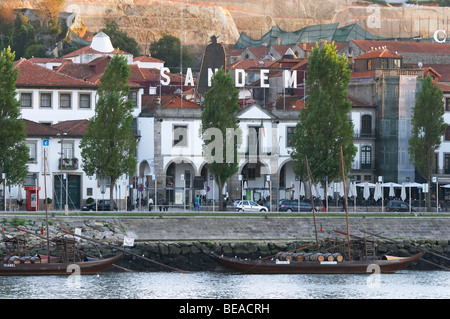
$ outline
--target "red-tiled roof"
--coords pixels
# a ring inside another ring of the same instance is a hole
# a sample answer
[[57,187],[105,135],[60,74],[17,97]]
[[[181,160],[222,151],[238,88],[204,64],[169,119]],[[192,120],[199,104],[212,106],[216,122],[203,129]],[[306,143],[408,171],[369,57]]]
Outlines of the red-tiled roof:
[[275,45],[270,47],[272,48],[278,53],[282,56],[286,53],[287,50],[291,48],[291,46],[287,45]]
[[289,68],[293,70],[294,69],[296,69],[305,64],[307,64],[308,60],[307,58],[297,58],[293,59],[282,59],[273,63],[273,64],[269,66],[272,68],[282,68],[284,69]]
[[51,126],[61,132],[66,132],[68,137],[69,136],[82,136],[85,134],[87,126],[89,122],[86,118],[82,120],[74,120],[64,121],[53,125]]
[[59,73],[42,66],[35,64],[24,59],[22,59],[15,62],[15,66],[19,71],[19,76],[16,83],[17,87],[66,87],[89,88],[93,89],[97,87],[94,83],[88,81],[84,81],[68,75]]
[[130,54],[122,50],[116,49],[116,48],[111,52],[104,53],[93,49],[89,46],[85,46],[87,47],[84,47],[62,56],[63,59],[67,59],[72,58],[78,56],[82,54],[117,54],[115,53],[130,55]]
[[359,78],[374,77],[375,75],[375,71],[367,71],[363,72],[352,72],[351,74],[351,78]]
[[297,45],[303,49],[305,51],[311,51],[316,45],[316,43],[297,43]]
[[[146,81],[155,82],[160,82],[161,78],[160,74],[160,70],[155,68],[140,68],[140,73],[141,71],[142,75]],[[170,78],[170,83],[172,84],[177,83],[181,83],[184,81],[184,77],[177,73],[163,73],[166,75]]]
[[70,62],[72,61],[63,59],[55,58],[41,58],[33,57],[27,60],[29,61],[37,64],[38,63],[72,63]]
[[438,83],[440,82],[436,83],[438,84],[440,89],[444,92],[446,93],[450,93],[450,85],[442,83]]
[[386,49],[381,49],[383,50],[376,50],[370,51],[355,58],[355,60],[363,59],[382,58],[392,58],[403,59],[403,56],[400,55],[390,51]]
[[272,103],[266,104],[265,108],[269,110],[273,108],[275,106],[275,108],[279,110],[291,110],[289,111],[295,110],[299,111],[301,109],[305,106],[305,101],[304,103],[303,97],[295,96],[284,96],[286,97],[282,97],[278,98],[275,102],[275,105]]
[[252,69],[264,69],[268,68],[274,63],[276,62],[272,61],[258,59],[245,59],[238,61],[228,67],[228,69],[245,69],[243,70]]
[[183,109],[181,108],[190,109],[199,109],[202,107],[198,104],[183,98],[178,95],[162,95],[161,97],[156,95],[144,95],[142,99],[142,113],[153,113],[157,106],[157,101],[160,97],[161,109],[168,108],[172,108]]
[[268,53],[268,49],[265,47],[248,47],[247,49],[254,54],[257,58],[261,58],[265,57]]
[[23,120],[25,124],[27,136],[31,137],[36,136],[56,136],[56,135],[59,131],[50,125],[43,124],[35,122],[25,119],[23,119]]
[[138,57],[134,57],[133,61],[146,62],[164,63],[165,63],[165,61],[149,56],[140,56]]
[[[74,77],[83,80],[98,84],[102,75],[103,75],[105,69],[112,57],[106,56],[102,56],[104,57],[99,57],[88,63],[65,63],[57,68],[55,70],[59,73]],[[145,79],[137,65],[130,65],[131,74],[130,76],[129,83],[131,87],[140,87],[140,85],[136,84],[135,81],[137,82],[145,80]]]
[[352,96],[348,96],[347,100],[348,99],[351,102],[353,107],[368,107],[373,106],[363,101]]
[[406,53],[431,53],[450,54],[450,43],[440,43],[418,42],[389,41],[369,40],[353,40],[353,42],[365,52],[384,47],[389,50],[393,52],[398,52],[399,54]]
[[39,123],[24,119],[26,127],[27,136],[51,136],[55,137],[59,133],[67,133],[67,137],[80,137],[84,135],[89,121],[85,119],[81,120],[76,120],[64,121],[56,124],[50,125]]
[[424,69],[431,68],[437,72],[441,77],[439,79],[440,82],[450,82],[450,64],[424,64],[423,67]]
[[67,63],[62,65],[55,69],[58,73],[67,75],[80,79],[84,80],[85,79],[94,83],[98,80],[99,76],[102,73],[97,74],[95,71],[95,68],[88,64],[84,63]]
[[244,49],[234,49],[226,48],[225,50],[227,55],[234,57],[238,57],[239,56],[243,53]]

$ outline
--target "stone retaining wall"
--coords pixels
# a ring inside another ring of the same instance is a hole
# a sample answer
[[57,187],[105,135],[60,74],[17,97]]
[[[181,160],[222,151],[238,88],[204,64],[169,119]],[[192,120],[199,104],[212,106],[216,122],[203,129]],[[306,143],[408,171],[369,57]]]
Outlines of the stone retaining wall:
[[[61,234],[60,229],[73,230],[80,227],[83,236],[94,239],[106,244],[121,248],[163,264],[185,270],[197,271],[214,270],[217,265],[204,253],[214,251],[219,254],[255,258],[270,256],[282,251],[298,249],[315,243],[314,221],[312,217],[173,217],[118,218],[106,217],[75,217],[57,216],[49,219],[50,238]],[[415,253],[420,250],[430,251],[450,258],[450,218],[440,217],[350,217],[350,231],[352,235],[364,237],[363,230],[388,238],[396,239],[397,243],[381,239],[377,243],[377,254],[391,253],[402,256]],[[46,217],[38,216],[5,216],[2,221],[5,231],[0,235],[0,239],[13,237],[19,235],[24,238],[29,246],[45,241],[39,236]],[[336,240],[341,240],[347,237],[332,231],[336,229],[346,231],[345,217],[327,217],[321,216],[316,218],[319,240],[330,240],[329,245],[334,245]],[[157,271],[170,269],[126,253],[118,265],[135,270]],[[81,239],[77,248],[93,255],[106,257],[117,253],[116,249]],[[436,264],[449,266],[448,260],[426,253],[425,258]],[[122,247],[124,236],[135,239],[135,245],[131,247]],[[415,267],[422,269],[437,268],[429,264],[419,262]],[[42,245],[29,253],[46,253],[46,247]],[[354,256],[364,253],[359,248],[354,246]],[[4,244],[0,244],[0,255],[7,253]],[[17,230],[15,226],[21,227],[36,235]]]

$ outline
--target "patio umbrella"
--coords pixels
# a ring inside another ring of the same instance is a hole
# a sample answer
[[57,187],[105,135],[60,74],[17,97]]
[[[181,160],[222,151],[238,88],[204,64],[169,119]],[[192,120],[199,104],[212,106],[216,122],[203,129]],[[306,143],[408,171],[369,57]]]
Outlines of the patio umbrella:
[[20,201],[23,199],[22,189],[19,185],[18,189],[17,200]]
[[304,184],[303,182],[299,183],[301,184],[300,191],[299,195],[301,196],[305,196],[305,189]]
[[363,196],[366,200],[370,197],[370,193],[369,184],[366,182],[364,186],[363,195]]
[[316,191],[317,195],[320,199],[324,199],[324,189],[322,187],[321,183],[318,183],[316,186]]
[[350,182],[348,189],[348,193],[347,191],[348,197],[351,197],[355,195],[353,192],[352,186],[352,182]]
[[355,198],[357,197],[357,195],[356,182],[354,182],[350,184],[351,190],[352,188],[352,193]]
[[374,200],[376,201],[380,199],[382,195],[381,185],[380,183],[376,183],[374,195]]
[[334,191],[333,184],[335,183],[331,182],[333,183],[329,183],[328,186],[327,192],[327,196],[330,196],[334,198]]
[[401,190],[401,194],[400,196],[403,201],[406,199],[406,194],[405,183],[402,183]]
[[396,187],[400,188],[401,186],[400,184],[391,182],[387,182],[383,184],[383,187]]
[[366,185],[367,184],[369,188],[374,188],[377,186],[373,183],[365,182],[361,183],[356,184],[357,187],[365,187]]
[[344,194],[344,186],[343,182],[340,182],[339,185],[339,196],[342,196],[343,198]]
[[316,186],[313,184],[311,184],[311,192],[312,198],[317,197],[318,195],[316,190]]
[[395,194],[394,187],[395,186],[391,185],[389,187],[389,197],[395,197]]

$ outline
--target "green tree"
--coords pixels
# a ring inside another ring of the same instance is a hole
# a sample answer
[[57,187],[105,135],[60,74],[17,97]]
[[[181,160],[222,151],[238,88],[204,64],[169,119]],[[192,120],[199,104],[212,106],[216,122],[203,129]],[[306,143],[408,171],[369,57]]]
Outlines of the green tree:
[[130,37],[127,33],[121,30],[116,22],[113,21],[107,25],[101,30],[110,37],[111,42],[114,48],[119,48],[119,49],[131,54],[134,56],[140,56],[140,49],[139,45],[134,38]]
[[[111,181],[110,192],[110,198],[113,199],[113,191],[116,181],[121,175],[134,173],[137,164],[134,154],[136,149],[137,143],[132,127],[134,103],[129,98],[130,87],[128,81],[131,73],[130,68],[125,57],[120,55],[116,54],[111,60],[101,78],[98,93],[98,101],[96,107],[96,116],[90,119],[86,132],[80,144],[81,152],[83,159],[83,170],[90,176],[96,175],[98,177],[110,177]],[[110,209],[113,210],[113,202],[111,201]]]
[[[422,89],[413,109],[412,124],[412,134],[409,140],[409,148],[410,160],[420,174],[430,183],[432,175],[435,169],[435,152],[439,147],[441,143],[441,138],[447,127],[443,117],[445,111],[444,104],[443,93],[437,84],[433,84],[431,76],[426,76],[423,81]],[[428,192],[428,209],[431,210],[430,192]]]
[[212,76],[212,88],[206,92],[204,98],[204,108],[202,114],[202,124],[201,131],[204,144],[204,156],[207,162],[206,166],[210,173],[213,174],[219,189],[219,211],[223,206],[222,189],[229,178],[236,174],[238,170],[237,150],[241,143],[241,136],[235,112],[239,111],[238,98],[239,91],[235,88],[231,76],[221,69]]
[[[184,70],[185,69],[192,66],[193,59],[191,55],[185,46],[183,47],[181,46],[181,42],[179,38],[166,34],[156,42],[150,44],[150,49],[151,55],[155,58],[165,61],[165,66],[174,69],[179,69],[181,64]],[[180,52],[181,54],[181,60],[180,57]]]
[[294,171],[303,178],[307,176],[305,156],[307,156],[310,169],[311,177],[315,182],[319,182],[326,176],[331,180],[342,180],[340,149],[342,145],[344,157],[344,168],[347,175],[350,170],[352,161],[356,153],[356,148],[353,143],[353,125],[348,118],[351,110],[351,103],[347,98],[348,94],[347,90],[351,72],[348,66],[348,60],[343,56],[338,55],[335,43],[325,43],[321,49],[316,45],[308,59],[306,86],[307,99],[304,107],[300,110],[298,123],[296,125],[291,156],[294,160]]
[[31,45],[36,43],[35,35],[35,31],[33,27],[26,18],[19,14],[17,14],[11,34],[9,38],[9,44],[14,52],[15,50],[15,57],[18,59],[24,56],[26,49]]
[[25,143],[26,135],[25,124],[21,118],[20,109],[20,103],[16,98],[16,82],[18,75],[18,71],[14,67],[14,55],[9,47],[8,49],[3,49],[0,53],[0,145],[0,173],[6,173],[9,183],[14,185],[22,182],[28,173],[27,161],[29,160],[29,150]]
[[32,44],[34,45],[30,45],[26,50],[24,54],[24,58],[29,59],[33,57],[38,57],[43,58],[48,57],[46,47],[42,44]]

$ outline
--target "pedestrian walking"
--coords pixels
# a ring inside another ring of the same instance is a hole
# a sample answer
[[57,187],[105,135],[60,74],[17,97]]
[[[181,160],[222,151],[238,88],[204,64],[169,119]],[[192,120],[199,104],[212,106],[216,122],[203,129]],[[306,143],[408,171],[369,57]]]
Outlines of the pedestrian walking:
[[198,194],[195,198],[195,211],[200,211],[199,206],[200,204],[200,200]]

